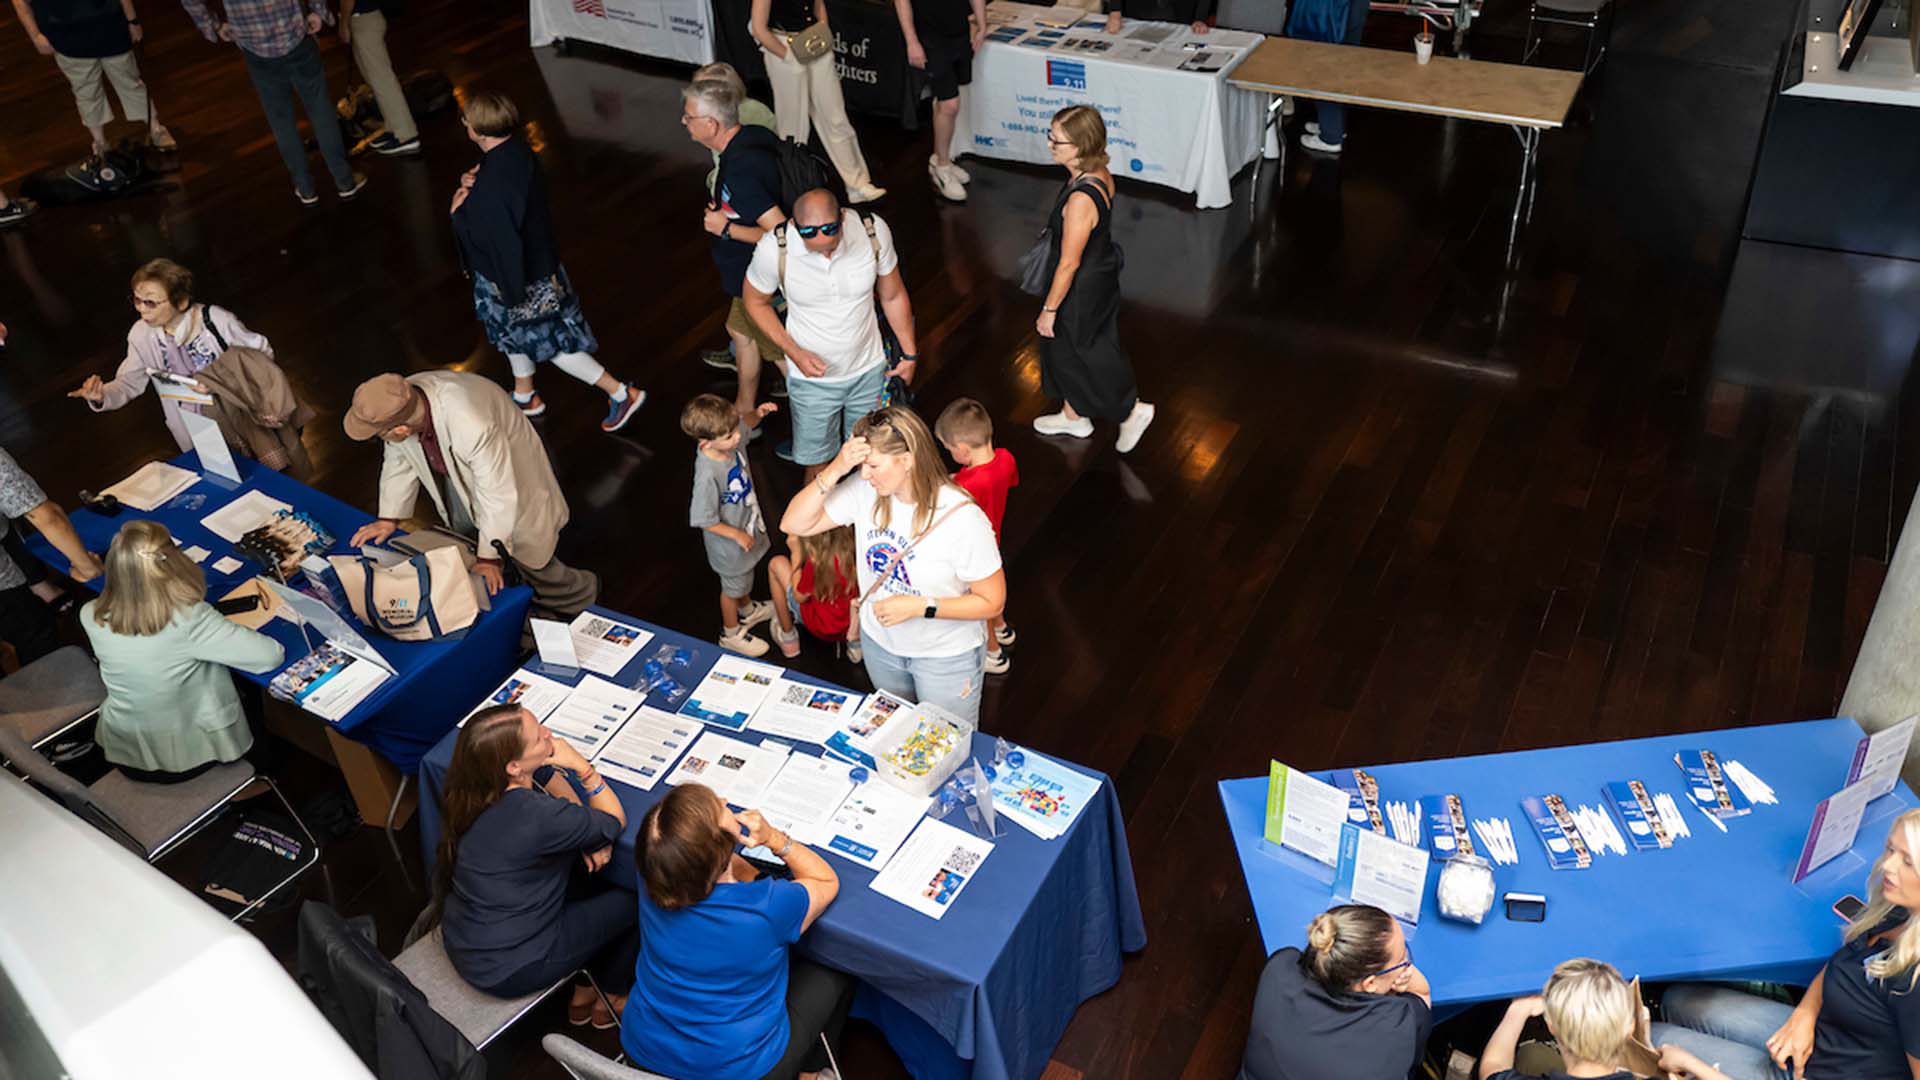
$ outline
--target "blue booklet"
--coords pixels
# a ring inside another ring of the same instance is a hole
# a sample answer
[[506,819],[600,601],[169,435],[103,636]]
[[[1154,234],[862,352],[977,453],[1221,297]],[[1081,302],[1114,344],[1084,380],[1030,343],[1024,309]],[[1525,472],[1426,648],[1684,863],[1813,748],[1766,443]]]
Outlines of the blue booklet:
[[1703,810],[1719,819],[1741,816],[1751,812],[1751,803],[1725,773],[1721,762],[1712,750],[1679,751],[1674,760],[1686,776],[1688,796]]
[[1605,789],[1614,812],[1623,826],[1625,836],[1636,850],[1656,850],[1670,847],[1673,841],[1651,793],[1639,779],[1607,783]]
[[1388,829],[1381,811],[1380,789],[1377,782],[1371,774],[1361,769],[1339,769],[1326,774],[1328,782],[1346,792],[1350,799],[1348,820],[1382,835],[1388,835]]
[[1457,853],[1472,855],[1477,854],[1462,799],[1456,793],[1437,796],[1426,796],[1418,804],[1426,809],[1425,838],[1429,849],[1437,856],[1445,858]]
[[1550,794],[1543,796],[1526,796],[1521,801],[1521,806],[1542,842],[1553,869],[1577,869],[1591,867],[1592,855],[1563,799],[1559,795]]

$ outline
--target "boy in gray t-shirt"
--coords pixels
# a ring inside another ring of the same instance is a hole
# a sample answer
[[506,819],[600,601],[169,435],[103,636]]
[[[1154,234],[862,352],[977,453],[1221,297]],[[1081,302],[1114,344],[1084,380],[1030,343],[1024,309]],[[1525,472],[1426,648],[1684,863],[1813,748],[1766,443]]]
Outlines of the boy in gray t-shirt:
[[[748,461],[741,449],[744,428],[733,404],[715,395],[703,393],[689,402],[680,416],[683,433],[698,440],[688,523],[702,532],[709,564],[721,580],[722,646],[755,658],[769,652],[769,643],[750,634],[751,628],[775,615],[772,603],[750,599],[756,566],[768,555],[770,544]],[[778,407],[769,402],[758,407],[762,417]]]

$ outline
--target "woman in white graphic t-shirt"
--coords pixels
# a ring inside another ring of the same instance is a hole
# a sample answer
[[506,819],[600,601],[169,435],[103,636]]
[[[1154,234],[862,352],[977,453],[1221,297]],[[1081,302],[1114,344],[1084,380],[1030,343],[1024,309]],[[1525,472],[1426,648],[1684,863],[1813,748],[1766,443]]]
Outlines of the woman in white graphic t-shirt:
[[[913,701],[938,705],[977,723],[985,657],[984,621],[1000,613],[1005,602],[1005,581],[996,540],[986,514],[948,476],[935,439],[922,419],[905,408],[878,409],[857,423],[835,459],[788,504],[780,527],[790,535],[811,536],[845,524],[855,528],[865,666],[875,686]],[[857,479],[840,482],[857,469]]]

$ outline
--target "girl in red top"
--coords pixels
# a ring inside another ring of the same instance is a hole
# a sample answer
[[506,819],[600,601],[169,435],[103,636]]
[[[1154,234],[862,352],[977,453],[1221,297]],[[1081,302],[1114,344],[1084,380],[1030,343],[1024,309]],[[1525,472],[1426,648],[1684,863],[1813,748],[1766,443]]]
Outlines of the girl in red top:
[[[774,556],[769,562],[769,579],[776,598],[784,591],[796,624],[823,641],[846,641],[848,659],[863,662],[858,623],[851,611],[858,594],[854,576],[856,564],[854,533],[849,525],[811,536],[789,537],[790,556]],[[785,657],[794,657],[800,652],[797,629],[792,638],[782,641],[776,629],[775,640]]]

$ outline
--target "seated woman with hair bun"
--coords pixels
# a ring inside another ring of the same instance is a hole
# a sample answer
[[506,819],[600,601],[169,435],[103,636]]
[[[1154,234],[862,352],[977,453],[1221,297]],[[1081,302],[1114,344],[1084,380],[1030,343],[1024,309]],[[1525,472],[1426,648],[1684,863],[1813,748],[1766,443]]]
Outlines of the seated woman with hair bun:
[[1306,950],[1288,947],[1273,953],[1263,970],[1254,1001],[1252,1029],[1238,1080],[1405,1080],[1420,1061],[1433,1023],[1428,979],[1416,968],[1400,924],[1378,907],[1344,904],[1317,915],[1309,926]]

